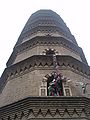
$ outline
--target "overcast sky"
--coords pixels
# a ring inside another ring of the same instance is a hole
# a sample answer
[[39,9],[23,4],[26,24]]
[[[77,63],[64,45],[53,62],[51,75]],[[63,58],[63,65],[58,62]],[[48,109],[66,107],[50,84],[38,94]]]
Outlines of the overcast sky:
[[12,53],[13,49],[14,46],[24,26],[31,14],[40,9],[51,9],[59,14],[65,22],[70,29],[72,34],[74,35],[76,39],[79,46],[82,47],[89,65],[90,65],[90,26],[90,0],[0,0],[0,77],[2,73],[6,66],[6,63],[9,58],[11,53]]

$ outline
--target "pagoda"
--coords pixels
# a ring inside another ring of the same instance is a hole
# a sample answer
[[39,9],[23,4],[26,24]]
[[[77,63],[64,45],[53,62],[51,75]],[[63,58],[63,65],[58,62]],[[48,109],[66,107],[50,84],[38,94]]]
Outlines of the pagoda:
[[55,120],[53,119],[60,120],[90,120],[90,67],[88,64],[82,49],[83,48],[79,47],[75,38],[70,31],[66,24],[60,16],[55,12],[51,10],[46,10],[42,9],[44,10],[39,10],[32,14],[25,25],[14,47],[11,55],[6,64],[6,67],[0,79],[0,120]]

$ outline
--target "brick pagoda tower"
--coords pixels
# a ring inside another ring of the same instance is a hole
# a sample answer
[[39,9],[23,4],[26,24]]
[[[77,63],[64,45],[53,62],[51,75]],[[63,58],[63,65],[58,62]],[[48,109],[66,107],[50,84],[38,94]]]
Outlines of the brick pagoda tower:
[[90,120],[90,69],[84,55],[82,48],[79,47],[74,37],[71,33],[69,29],[59,15],[51,10],[39,10],[31,15],[26,24],[19,37],[11,55],[6,65],[7,66],[2,75],[0,79],[0,120],[40,120],[38,119],[49,120],[53,119],[62,120]]

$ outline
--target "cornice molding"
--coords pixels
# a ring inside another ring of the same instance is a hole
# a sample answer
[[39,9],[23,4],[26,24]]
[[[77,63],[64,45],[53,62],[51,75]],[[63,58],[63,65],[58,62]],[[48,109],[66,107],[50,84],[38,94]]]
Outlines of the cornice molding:
[[[41,117],[42,118],[48,118],[48,114],[49,116],[49,118],[72,118],[70,119],[74,118],[78,119],[85,118],[90,118],[90,100],[89,98],[81,97],[54,97],[50,96],[52,97],[29,97],[24,99],[11,104],[0,108],[0,120],[5,119],[5,120],[12,119],[16,119],[14,118],[21,119],[24,117],[28,119],[28,117],[33,118],[38,118],[39,114]],[[67,117],[66,115],[67,113]]]
[[31,39],[15,47],[12,54],[9,59],[7,63],[7,66],[10,66],[13,62],[14,61],[16,56],[21,53],[25,51],[29,51],[28,50],[33,48],[34,47],[38,45],[50,45],[50,46],[54,45],[55,46],[56,45],[57,47],[57,45],[65,47],[67,49],[68,49],[73,52],[77,54],[81,54],[79,55],[82,56],[82,61],[84,57],[84,56],[81,52],[81,48],[78,46],[69,41],[62,37],[58,37],[46,36],[38,36],[36,37]]
[[[1,80],[0,80],[2,84],[1,83],[0,89],[1,87],[1,92],[2,90],[5,85],[8,79],[9,80],[10,80],[16,77],[22,76],[22,75],[32,71],[35,70],[53,70],[53,58],[52,56],[42,55],[35,55],[18,63],[6,68],[1,77]],[[59,55],[55,56],[57,57],[58,66],[60,66],[59,70],[60,69],[65,70],[70,70],[76,73],[77,74],[81,74],[79,75],[84,76],[89,79],[90,79],[90,68],[89,66],[85,64],[70,56],[64,56]]]
[[22,42],[25,38],[32,37],[38,34],[38,33],[42,33],[47,34],[45,33],[51,34],[56,33],[56,34],[64,36],[68,39],[76,44],[75,39],[73,36],[73,35],[67,33],[66,31],[62,30],[63,29],[57,26],[41,25],[43,26],[37,26],[31,29],[32,30],[29,29],[28,31],[24,31],[24,33],[20,36],[19,40],[20,38]]
[[[53,68],[53,57],[48,55],[35,55],[31,57],[22,61],[11,66],[7,68],[8,70],[8,72],[10,76],[15,75],[11,73],[13,72],[16,73],[18,72],[15,72],[16,70],[20,72],[21,70],[21,72],[23,71],[27,71],[32,68],[41,68],[41,70],[43,66],[43,70],[45,68],[51,68],[49,67]],[[57,61],[59,66],[63,68],[63,66],[66,67],[64,66],[72,68],[78,71],[79,72],[83,72],[81,73],[88,75],[86,76],[90,76],[89,70],[90,72],[90,67],[82,62],[81,62],[78,60],[70,56],[57,55]]]
[[49,36],[38,36],[27,41],[15,47],[18,53],[19,52],[23,51],[29,48],[33,48],[32,47],[37,44],[40,45],[46,45],[44,44],[49,45],[47,44],[52,45],[63,45],[63,46],[68,48],[77,53],[79,53],[79,51],[78,46],[69,41],[63,37],[62,36],[60,37],[56,37],[48,35]]

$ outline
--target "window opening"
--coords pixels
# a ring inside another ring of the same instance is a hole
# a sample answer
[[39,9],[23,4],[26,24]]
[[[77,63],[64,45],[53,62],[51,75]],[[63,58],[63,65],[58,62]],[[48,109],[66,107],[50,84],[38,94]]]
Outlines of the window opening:
[[48,50],[46,50],[46,55],[51,55],[55,54],[54,50],[50,49]]
[[71,91],[67,83],[68,78],[67,80],[66,77],[65,77],[60,73],[59,68],[57,61],[56,55],[55,54],[55,50],[51,49],[47,49],[46,51],[46,55],[52,55],[53,59],[53,73],[52,71],[51,75],[47,76],[45,76],[42,82],[42,84],[40,88],[40,95],[43,96],[71,96],[71,94],[72,96]]
[[47,95],[50,96],[63,96],[63,92],[62,79],[62,75],[61,74],[57,74],[55,71],[48,79],[47,84]]
[[62,83],[63,77],[62,79],[63,76],[59,73],[57,61],[56,56],[57,55],[53,54],[53,65],[54,69],[53,67],[54,70],[51,76],[51,78],[50,76],[47,82],[47,95],[50,96],[63,96],[63,87]]

